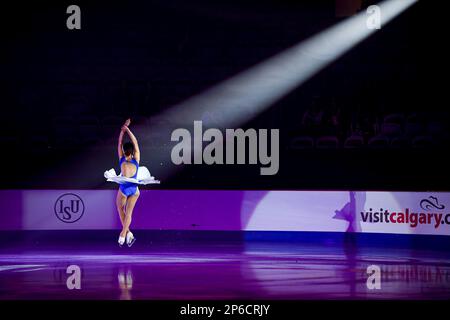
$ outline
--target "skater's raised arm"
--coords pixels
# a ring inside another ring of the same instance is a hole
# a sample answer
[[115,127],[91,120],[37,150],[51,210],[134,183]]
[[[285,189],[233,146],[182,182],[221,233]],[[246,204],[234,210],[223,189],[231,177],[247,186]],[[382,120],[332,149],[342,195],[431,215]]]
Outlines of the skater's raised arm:
[[121,159],[123,155],[122,143],[123,139],[124,131],[125,130],[121,129],[118,140],[118,145],[117,150],[119,159]]
[[140,160],[140,151],[137,139],[131,131],[127,126],[125,126],[125,130],[128,134],[130,138],[132,143],[133,143],[134,151],[134,157],[139,164]]
[[127,119],[124,124],[122,128],[121,129],[118,140],[118,148],[117,146],[118,155],[119,159],[122,158],[123,154],[123,147],[122,149],[123,142],[123,138],[125,130],[124,128],[126,127],[127,128],[131,121],[129,120],[131,119]]

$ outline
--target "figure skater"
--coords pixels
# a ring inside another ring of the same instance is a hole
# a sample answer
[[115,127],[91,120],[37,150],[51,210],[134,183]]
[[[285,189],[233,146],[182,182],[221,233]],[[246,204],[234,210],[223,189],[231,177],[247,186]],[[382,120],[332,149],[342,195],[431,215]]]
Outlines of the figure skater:
[[[132,219],[133,210],[140,194],[137,184],[132,182],[124,182],[119,185],[119,189],[117,193],[116,203],[121,222],[123,227],[118,240],[119,245],[122,246],[126,242],[129,247],[133,245],[136,239],[130,230],[130,226]],[[121,129],[118,141],[118,150],[119,164],[121,172],[121,176],[136,179],[138,173],[140,158],[140,152],[138,143],[136,138],[129,128],[131,121],[129,118],[124,124]],[[131,142],[122,143],[125,131],[131,139]]]

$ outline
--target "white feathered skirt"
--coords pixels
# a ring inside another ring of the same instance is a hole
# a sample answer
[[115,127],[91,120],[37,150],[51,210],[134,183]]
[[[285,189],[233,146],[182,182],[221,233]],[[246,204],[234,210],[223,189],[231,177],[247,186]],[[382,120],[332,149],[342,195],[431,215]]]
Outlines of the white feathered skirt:
[[114,182],[120,184],[127,183],[129,182],[141,185],[154,184],[159,184],[160,182],[161,181],[155,179],[150,173],[148,169],[144,166],[139,166],[136,178],[131,178],[125,177],[121,175],[117,175],[114,168],[104,172],[104,177],[108,180],[106,181]]

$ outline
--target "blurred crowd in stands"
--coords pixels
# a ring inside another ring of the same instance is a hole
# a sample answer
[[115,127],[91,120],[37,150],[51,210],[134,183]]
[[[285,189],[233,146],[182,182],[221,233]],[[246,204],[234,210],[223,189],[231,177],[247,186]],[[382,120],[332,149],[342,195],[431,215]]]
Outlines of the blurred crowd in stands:
[[381,105],[371,104],[339,105],[333,98],[327,99],[315,97],[309,107],[303,112],[299,128],[291,132],[290,149],[327,148],[362,148],[366,147],[373,148],[419,148],[449,146],[449,113],[440,111],[416,111],[405,108],[386,108]]

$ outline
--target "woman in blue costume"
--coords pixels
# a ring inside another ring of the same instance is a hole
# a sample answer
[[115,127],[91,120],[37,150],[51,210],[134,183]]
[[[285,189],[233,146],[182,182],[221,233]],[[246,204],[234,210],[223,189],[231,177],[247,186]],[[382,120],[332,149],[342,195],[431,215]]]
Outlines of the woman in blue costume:
[[[135,238],[130,230],[133,210],[140,194],[137,184],[130,182],[121,184],[117,193],[116,202],[117,208],[123,228],[120,234],[118,242],[121,247],[126,242],[129,247],[131,247],[135,241]],[[121,130],[118,141],[118,152],[119,164],[122,176],[136,179],[138,171],[140,159],[140,152],[138,143],[136,138],[129,128],[130,122],[131,122],[129,118],[122,127]],[[131,142],[123,143],[123,137],[126,132],[130,138]]]

